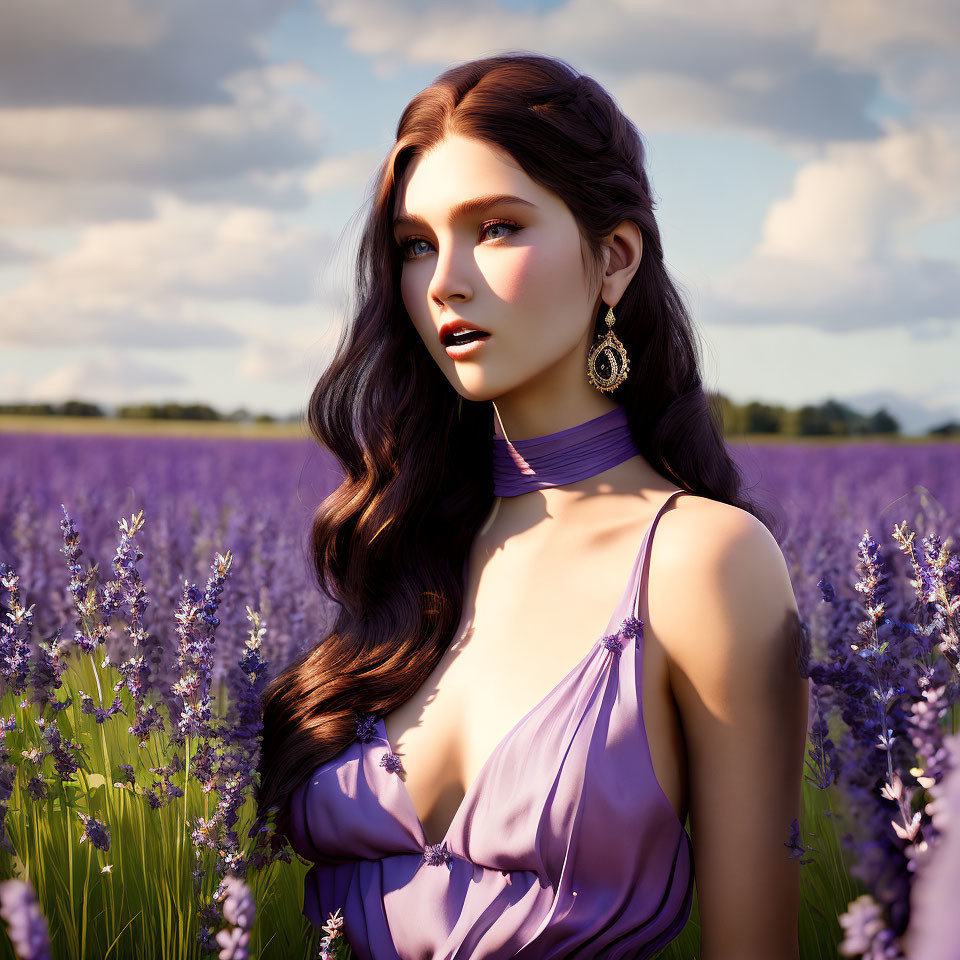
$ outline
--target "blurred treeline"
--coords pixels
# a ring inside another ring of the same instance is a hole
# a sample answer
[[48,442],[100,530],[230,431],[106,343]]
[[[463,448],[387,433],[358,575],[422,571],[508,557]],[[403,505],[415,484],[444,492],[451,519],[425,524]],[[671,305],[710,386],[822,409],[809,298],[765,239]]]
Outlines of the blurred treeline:
[[[835,436],[900,435],[900,422],[882,407],[870,414],[863,414],[831,398],[820,404],[795,408],[752,401],[738,405],[721,393],[707,393],[708,399],[722,425],[724,435],[771,434],[785,436]],[[0,404],[0,414],[51,416],[104,417],[164,420],[197,420],[258,423],[293,422],[301,418],[300,413],[279,417],[266,413],[255,414],[242,407],[226,413],[205,404],[187,404],[175,403],[124,405],[109,409],[97,404],[79,400],[70,400],[63,403]],[[926,436],[960,436],[960,421],[949,420],[926,431]]]
[[[775,434],[786,436],[831,436],[900,435],[901,429],[898,420],[882,407],[870,414],[863,414],[831,398],[820,404],[792,408],[753,401],[743,404],[734,403],[720,393],[709,393],[708,398],[722,424],[724,435]],[[960,421],[948,421],[927,430],[925,436],[960,436]]]
[[242,407],[226,413],[217,410],[209,405],[196,403],[188,404],[175,403],[123,405],[112,408],[106,408],[98,404],[79,400],[70,400],[59,404],[45,403],[16,403],[0,404],[0,414],[52,416],[106,417],[138,419],[245,422],[267,423],[272,422],[292,422],[300,419],[300,413],[295,413],[285,417],[279,417],[266,413],[253,413]]

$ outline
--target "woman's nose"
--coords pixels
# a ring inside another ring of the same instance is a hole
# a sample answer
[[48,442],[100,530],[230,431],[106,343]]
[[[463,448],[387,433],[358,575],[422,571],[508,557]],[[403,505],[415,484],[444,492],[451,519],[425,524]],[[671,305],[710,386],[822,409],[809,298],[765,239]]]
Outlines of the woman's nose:
[[438,251],[435,268],[428,289],[428,295],[440,305],[456,295],[468,300],[472,293],[469,277],[470,263],[469,254],[462,249],[458,251],[448,244],[445,249]]

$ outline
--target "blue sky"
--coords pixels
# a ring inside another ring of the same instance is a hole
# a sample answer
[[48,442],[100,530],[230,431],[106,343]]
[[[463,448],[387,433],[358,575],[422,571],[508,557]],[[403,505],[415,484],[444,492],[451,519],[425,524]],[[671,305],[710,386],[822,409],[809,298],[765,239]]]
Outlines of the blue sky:
[[285,414],[301,410],[342,323],[354,241],[369,179],[391,145],[398,116],[411,96],[452,63],[512,48],[558,55],[608,88],[643,134],[667,264],[688,301],[703,345],[705,383],[733,398],[795,405],[835,397],[867,411],[885,404],[912,432],[960,414],[960,108],[960,13],[946,0],[904,4],[834,0],[816,4],[604,0],[451,2],[447,0],[223,0],[158,2],[37,0],[0,11],[0,401],[86,398],[108,404],[151,400],[195,400]]

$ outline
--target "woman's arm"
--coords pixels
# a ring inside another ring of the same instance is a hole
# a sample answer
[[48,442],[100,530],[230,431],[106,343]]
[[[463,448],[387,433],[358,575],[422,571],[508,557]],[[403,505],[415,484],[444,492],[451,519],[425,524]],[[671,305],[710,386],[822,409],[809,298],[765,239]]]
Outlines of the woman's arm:
[[802,637],[795,596],[779,545],[764,525],[745,511],[704,498],[665,515],[651,549],[649,607],[650,626],[667,653],[672,688],[678,707],[688,755],[691,830],[702,933],[702,960],[796,960],[798,956],[799,865],[788,850],[792,819],[799,817],[807,724],[808,682],[801,674]]

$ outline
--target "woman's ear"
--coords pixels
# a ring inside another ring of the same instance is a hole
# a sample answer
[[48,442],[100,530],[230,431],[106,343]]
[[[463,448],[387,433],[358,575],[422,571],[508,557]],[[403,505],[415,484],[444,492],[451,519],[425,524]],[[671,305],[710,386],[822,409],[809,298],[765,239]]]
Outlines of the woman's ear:
[[606,303],[616,305],[638,269],[642,257],[643,247],[642,234],[638,225],[633,220],[624,220],[604,240],[604,268],[601,285],[601,298]]

